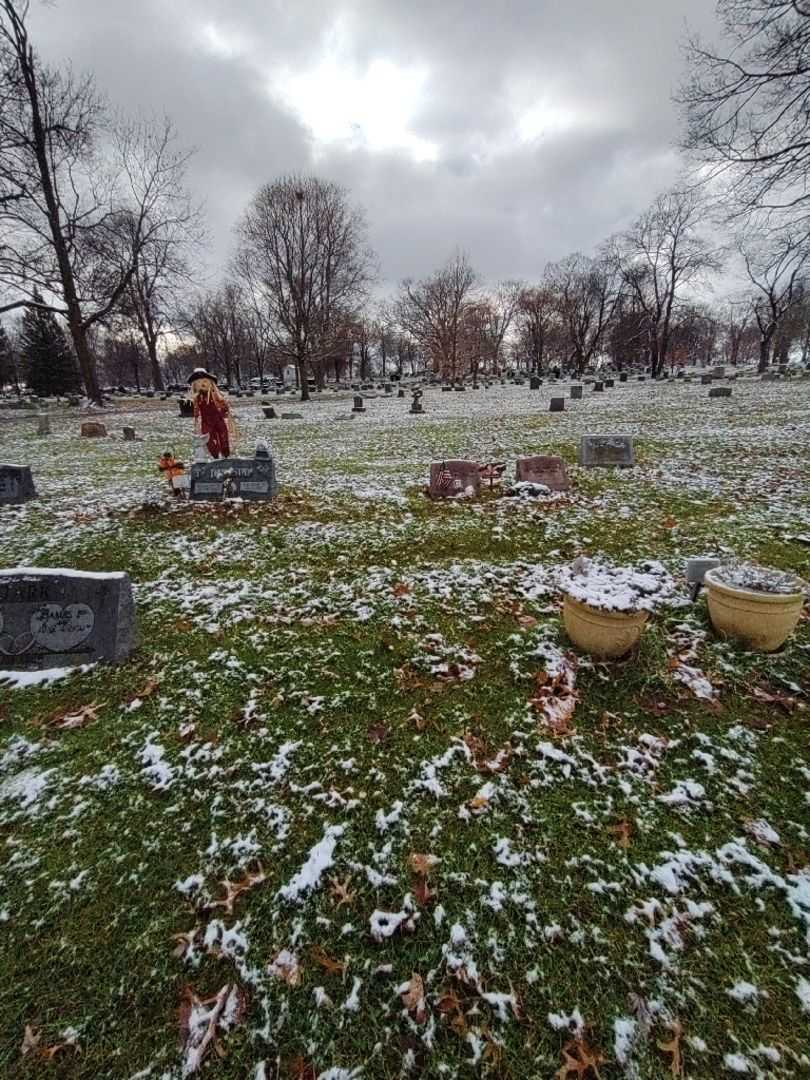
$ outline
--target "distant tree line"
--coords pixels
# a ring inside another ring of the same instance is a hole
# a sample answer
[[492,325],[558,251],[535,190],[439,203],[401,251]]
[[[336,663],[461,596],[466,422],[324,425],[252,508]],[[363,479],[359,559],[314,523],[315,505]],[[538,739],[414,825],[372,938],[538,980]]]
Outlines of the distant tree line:
[[[489,283],[461,250],[423,278],[404,280],[389,297],[382,297],[364,215],[341,186],[313,176],[284,176],[261,186],[237,221],[233,254],[217,286],[203,287],[195,272],[206,237],[204,215],[185,187],[189,153],[179,146],[170,121],[120,120],[89,77],[43,64],[29,36],[27,0],[0,0],[0,316],[0,386],[43,394],[82,391],[100,401],[103,385],[163,388],[184,381],[193,366],[206,366],[230,386],[293,376],[304,398],[328,381],[430,375],[449,380],[497,376],[508,370],[543,373],[555,368],[578,376],[599,362],[657,373],[690,362],[769,363],[810,358],[810,11],[787,0],[718,0],[724,37],[716,47],[691,37],[686,46],[687,76],[676,97],[684,112],[684,150],[696,170],[657,198],[629,227],[599,244],[591,254],[575,253],[547,265],[537,280]],[[716,296],[711,287],[735,266],[746,284],[731,294]]]

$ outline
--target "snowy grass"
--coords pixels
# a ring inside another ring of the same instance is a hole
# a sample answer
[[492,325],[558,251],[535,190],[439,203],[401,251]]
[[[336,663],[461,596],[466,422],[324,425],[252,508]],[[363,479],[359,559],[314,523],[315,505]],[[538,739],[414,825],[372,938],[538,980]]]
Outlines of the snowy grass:
[[[612,666],[567,658],[556,580],[580,553],[629,566],[654,558],[678,581],[687,555],[720,552],[807,576],[809,499],[810,383],[736,383],[731,403],[708,402],[704,387],[628,385],[549,417],[546,398],[523,387],[425,396],[426,417],[406,417],[407,401],[372,401],[364,418],[334,422],[351,404],[337,394],[309,405],[306,422],[263,422],[258,400],[239,409],[244,448],[270,429],[284,493],[273,507],[188,507],[167,501],[155,466],[163,449],[187,452],[189,425],[152,402],[104,418],[112,431],[132,422],[145,442],[79,441],[77,416],[60,413],[49,441],[33,436],[34,420],[9,423],[2,455],[33,465],[41,499],[0,513],[1,562],[129,571],[135,583],[143,644],[126,666],[88,670],[50,685],[0,689],[0,954],[0,1073],[169,1078],[193,1074],[230,1077],[558,1076],[565,1061],[592,1052],[603,1080],[671,1076],[677,1048],[689,1078],[807,1076],[810,991],[810,762],[807,739],[810,633],[806,620],[781,654],[754,656],[713,637],[703,603],[657,609],[637,656]],[[486,491],[479,502],[433,505],[421,493],[431,459],[465,456],[486,460],[561,451],[571,465],[575,491],[560,500],[513,500]],[[615,430],[635,435],[639,465],[628,472],[582,471],[574,465],[579,434]],[[157,509],[141,506],[145,492],[164,501]]]

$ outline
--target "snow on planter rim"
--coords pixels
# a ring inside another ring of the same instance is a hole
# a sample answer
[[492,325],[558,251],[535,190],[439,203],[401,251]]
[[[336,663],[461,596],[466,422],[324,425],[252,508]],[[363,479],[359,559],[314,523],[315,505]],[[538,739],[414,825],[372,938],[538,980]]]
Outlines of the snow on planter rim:
[[653,611],[662,605],[683,606],[688,603],[687,598],[682,594],[676,581],[661,562],[653,560],[642,562],[637,568],[616,566],[600,561],[583,560],[581,564],[563,568],[557,574],[557,584],[560,589],[576,600],[602,610],[620,612]]
[[711,571],[712,576],[709,580],[715,579],[719,584],[733,588],[773,595],[794,595],[798,593],[807,594],[810,588],[807,583],[793,573],[743,562],[728,562]]

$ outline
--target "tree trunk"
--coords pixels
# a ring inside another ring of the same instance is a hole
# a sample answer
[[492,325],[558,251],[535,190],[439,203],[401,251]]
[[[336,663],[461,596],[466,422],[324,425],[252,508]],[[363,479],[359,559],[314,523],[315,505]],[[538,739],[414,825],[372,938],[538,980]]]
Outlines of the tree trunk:
[[77,306],[69,316],[68,323],[71,337],[87,395],[89,399],[97,404],[101,404],[101,395],[94,363],[87,339],[87,332],[82,323]]
[[760,340],[759,347],[759,356],[758,371],[760,374],[765,372],[769,369],[770,351],[770,336],[763,335]]

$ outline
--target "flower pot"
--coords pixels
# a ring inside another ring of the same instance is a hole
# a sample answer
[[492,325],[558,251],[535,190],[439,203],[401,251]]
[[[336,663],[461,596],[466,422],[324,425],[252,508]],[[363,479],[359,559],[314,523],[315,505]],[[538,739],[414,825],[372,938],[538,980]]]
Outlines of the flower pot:
[[800,591],[784,594],[754,591],[728,585],[718,578],[719,570],[710,570],[705,573],[704,584],[707,589],[709,614],[715,630],[722,636],[738,639],[757,651],[772,652],[779,648],[793,631],[798,623],[804,602],[804,593]]
[[563,618],[566,630],[573,643],[584,652],[599,658],[613,659],[624,655],[638,644],[648,617],[648,611],[610,611],[591,606],[566,594],[564,599]]

